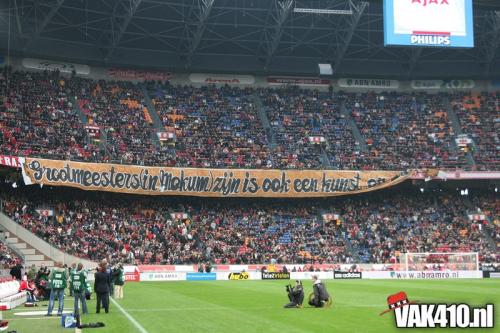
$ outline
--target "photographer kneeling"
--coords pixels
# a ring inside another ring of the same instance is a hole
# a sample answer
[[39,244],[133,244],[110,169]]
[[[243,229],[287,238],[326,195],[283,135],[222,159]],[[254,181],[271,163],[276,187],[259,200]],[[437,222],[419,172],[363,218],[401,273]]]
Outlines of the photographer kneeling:
[[329,305],[330,296],[321,280],[319,280],[317,275],[312,275],[313,281],[313,294],[310,295],[309,301],[309,305],[316,307],[323,307]]
[[285,308],[293,308],[302,307],[302,305],[304,298],[304,294],[303,287],[301,281],[297,280],[296,279],[296,283],[295,287],[291,286],[292,285],[287,285],[286,288],[290,302],[283,307]]

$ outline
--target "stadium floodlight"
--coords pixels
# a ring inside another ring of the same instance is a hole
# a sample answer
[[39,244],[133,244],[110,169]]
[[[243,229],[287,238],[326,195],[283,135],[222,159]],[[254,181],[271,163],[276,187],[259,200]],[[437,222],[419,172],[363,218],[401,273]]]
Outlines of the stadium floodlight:
[[328,9],[308,8],[301,8],[295,7],[293,11],[295,12],[293,13],[301,13],[316,14],[337,15],[352,15],[354,11],[350,10],[340,10]]

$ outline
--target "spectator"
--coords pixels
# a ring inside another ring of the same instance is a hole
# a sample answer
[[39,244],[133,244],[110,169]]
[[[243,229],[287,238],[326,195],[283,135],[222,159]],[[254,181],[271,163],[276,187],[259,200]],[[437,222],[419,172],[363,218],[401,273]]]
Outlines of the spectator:
[[[45,188],[16,189],[3,186],[4,212],[39,236],[66,252],[95,260],[100,256],[116,262],[134,258],[131,264],[185,264],[212,262],[216,264],[289,263],[308,263],[315,270],[313,263],[352,263],[356,261],[379,263],[396,263],[401,253],[438,251],[451,252],[480,252],[481,260],[495,261],[498,257],[477,225],[467,221],[464,199],[455,194],[438,192],[422,194],[407,193],[403,196],[397,193],[382,196],[378,193],[319,201],[292,201],[204,200],[180,198],[135,197],[131,198],[109,193],[77,192],[65,189],[52,189],[49,197]],[[479,196],[473,202],[477,203],[492,222],[499,220],[496,197]],[[53,221],[37,215],[36,208],[41,204],[49,205],[68,218],[61,226],[54,227]],[[320,217],[323,211],[337,211],[341,217],[341,224],[325,222]],[[498,226],[488,222],[482,227],[498,241]],[[172,220],[171,211],[185,211],[189,218],[185,220]]]
[[15,263],[12,267],[10,271],[10,276],[11,274],[12,278],[18,280],[16,281],[21,281],[22,277],[22,267],[20,263]]
[[99,265],[97,273],[95,273],[94,290],[96,292],[97,298],[96,309],[96,313],[100,313],[101,306],[105,309],[105,313],[109,313],[109,295],[110,275],[106,271],[106,264],[102,261],[100,265]]
[[113,270],[114,278],[114,298],[119,299],[123,299],[123,287],[125,283],[125,279],[124,270],[122,264],[119,264],[117,268]]

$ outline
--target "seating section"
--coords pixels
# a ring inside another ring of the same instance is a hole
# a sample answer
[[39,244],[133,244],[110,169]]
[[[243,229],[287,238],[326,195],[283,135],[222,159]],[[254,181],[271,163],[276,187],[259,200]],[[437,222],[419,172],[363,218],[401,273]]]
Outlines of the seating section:
[[497,171],[500,163],[500,93],[484,93],[480,95],[456,94],[452,100],[452,105],[460,120],[462,131],[472,139],[476,148],[472,152],[475,159],[480,169],[487,170],[492,169]]
[[57,72],[42,73],[10,72],[5,70],[0,73],[0,153],[5,155],[24,156],[33,156],[60,159],[91,160],[98,156],[97,147],[86,144],[85,131],[72,106],[71,95],[68,89],[70,79],[61,77]]
[[[498,248],[500,247],[500,199],[496,193],[492,193],[488,194],[484,194],[479,196],[475,196],[472,201],[472,202],[476,210],[469,213],[477,213],[486,215],[489,223],[483,224],[483,227],[489,235],[494,245]],[[499,262],[495,260],[495,256],[489,259],[490,262]]]
[[[500,93],[442,95],[421,93],[383,92],[358,94],[287,87],[270,89],[205,86],[197,87],[155,82],[134,83],[126,81],[95,80],[63,75],[57,72],[15,72],[4,69],[0,75],[0,153],[5,155],[32,156],[83,161],[110,162],[158,166],[233,168],[334,169],[377,169],[398,170],[412,168],[428,168],[498,170],[500,152],[499,125]],[[476,165],[467,165],[466,152],[458,148],[455,142],[456,136],[442,97],[448,97],[460,121],[461,130],[472,138],[474,144],[471,152]],[[101,144],[94,143],[86,132],[79,111],[87,118],[89,125],[98,126],[101,131]],[[362,143],[356,141],[350,122],[344,117],[343,106],[352,117],[361,134]],[[157,131],[166,132],[168,140],[158,140]],[[266,114],[271,127],[265,130],[262,121]],[[368,152],[361,148],[360,144],[368,146]],[[161,123],[155,124],[158,115]]]
[[[358,168],[357,159],[357,151],[351,130],[341,114],[339,98],[330,92],[321,92],[313,90],[306,90],[292,87],[285,89],[269,89],[261,90],[260,94],[267,111],[271,125],[274,131],[279,147],[274,155],[279,168],[296,168],[305,169],[326,167],[322,161],[322,155],[326,153],[331,160],[331,167],[338,169],[347,169]],[[324,143],[317,144],[310,141],[309,137],[324,138]]]
[[161,84],[149,83],[148,88],[154,105],[161,119],[166,132],[175,133],[175,143],[169,144],[175,148],[176,158],[174,163],[178,166],[202,167],[264,168],[273,166],[268,159],[269,155],[267,137],[262,127],[254,105],[253,91],[249,89],[232,88],[228,86],[217,88],[213,86],[198,88],[187,86],[175,86],[168,84]]
[[140,89],[131,82],[122,81],[118,82],[110,81],[94,81],[74,78],[71,87],[78,98],[79,107],[86,115],[90,124],[99,126],[104,133],[106,138],[110,159],[121,163],[147,165],[155,163],[155,149],[152,139],[155,132],[150,118],[144,106],[144,97]]
[[367,93],[363,94],[347,94],[346,106],[351,113],[369,149],[370,153],[365,168],[394,170],[400,169],[430,167],[451,168],[463,168],[466,164],[464,154],[456,149],[453,142],[454,134],[451,124],[447,117],[447,113],[439,95],[382,93],[380,94]]
[[[2,243],[2,239],[0,239],[0,269],[4,268],[7,269],[9,268],[20,260],[20,259],[16,253],[6,245]],[[0,237],[4,237],[2,233],[0,233]]]
[[472,223],[468,220],[464,210],[464,203],[461,197],[448,195],[429,196],[420,196],[404,196],[387,198],[380,201],[367,201],[360,205],[362,209],[356,209],[356,205],[349,205],[347,210],[343,215],[351,243],[358,252],[363,262],[390,262],[397,252],[480,252],[482,261],[489,260],[499,255],[491,251],[488,243],[481,233],[478,224]]
[[[346,263],[359,262],[390,263],[398,253],[441,251],[463,252],[478,251],[483,262],[498,262],[500,255],[492,250],[490,242],[481,231],[478,224],[468,221],[466,207],[461,197],[451,193],[412,194],[395,191],[381,196],[377,194],[325,200],[280,201],[216,200],[153,197],[149,198],[123,196],[107,193],[74,192],[68,189],[52,189],[49,196],[45,189],[28,187],[15,189],[2,185],[1,190],[5,213],[18,223],[63,251],[94,260],[105,258],[133,263],[189,264],[210,261],[217,263],[260,263],[274,260],[278,263],[304,263],[315,262]],[[485,210],[498,206],[498,199],[485,195],[477,195]],[[35,209],[42,206],[54,208],[55,217],[39,216]],[[340,214],[341,223],[323,221],[324,212]],[[171,214],[176,212],[186,213],[189,217],[184,220],[174,219]],[[488,222],[483,226],[498,234],[498,227]],[[492,220],[499,220],[498,210],[494,210]]]
[[[43,199],[35,192],[29,193],[31,202],[24,206],[19,206],[26,198],[9,196],[4,207],[6,213],[30,231],[66,252],[94,260],[110,256],[110,260],[118,259],[140,263],[166,263],[170,264],[195,263],[206,260],[225,263],[255,263],[264,262],[273,258],[281,262],[306,262],[314,258],[333,261],[350,262],[340,231],[332,225],[327,225],[307,208],[303,207],[290,211],[289,207],[249,205],[242,207],[238,204],[227,207],[216,205],[207,206],[199,204],[190,207],[177,204],[175,200],[164,201],[160,199],[142,200],[123,200],[115,198],[110,201],[107,195],[90,198],[65,192],[49,201],[56,208],[55,218],[39,216],[34,208],[43,203],[47,204],[47,198]],[[172,219],[170,213],[179,210],[187,211],[190,217],[189,221],[177,221]],[[318,234],[321,240],[318,244]]]

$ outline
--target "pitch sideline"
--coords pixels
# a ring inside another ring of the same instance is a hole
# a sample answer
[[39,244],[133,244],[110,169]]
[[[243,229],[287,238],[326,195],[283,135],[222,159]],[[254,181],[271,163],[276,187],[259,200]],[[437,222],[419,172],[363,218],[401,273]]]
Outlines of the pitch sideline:
[[144,327],[133,318],[130,314],[111,297],[110,296],[110,300],[125,316],[141,333],[149,333]]

